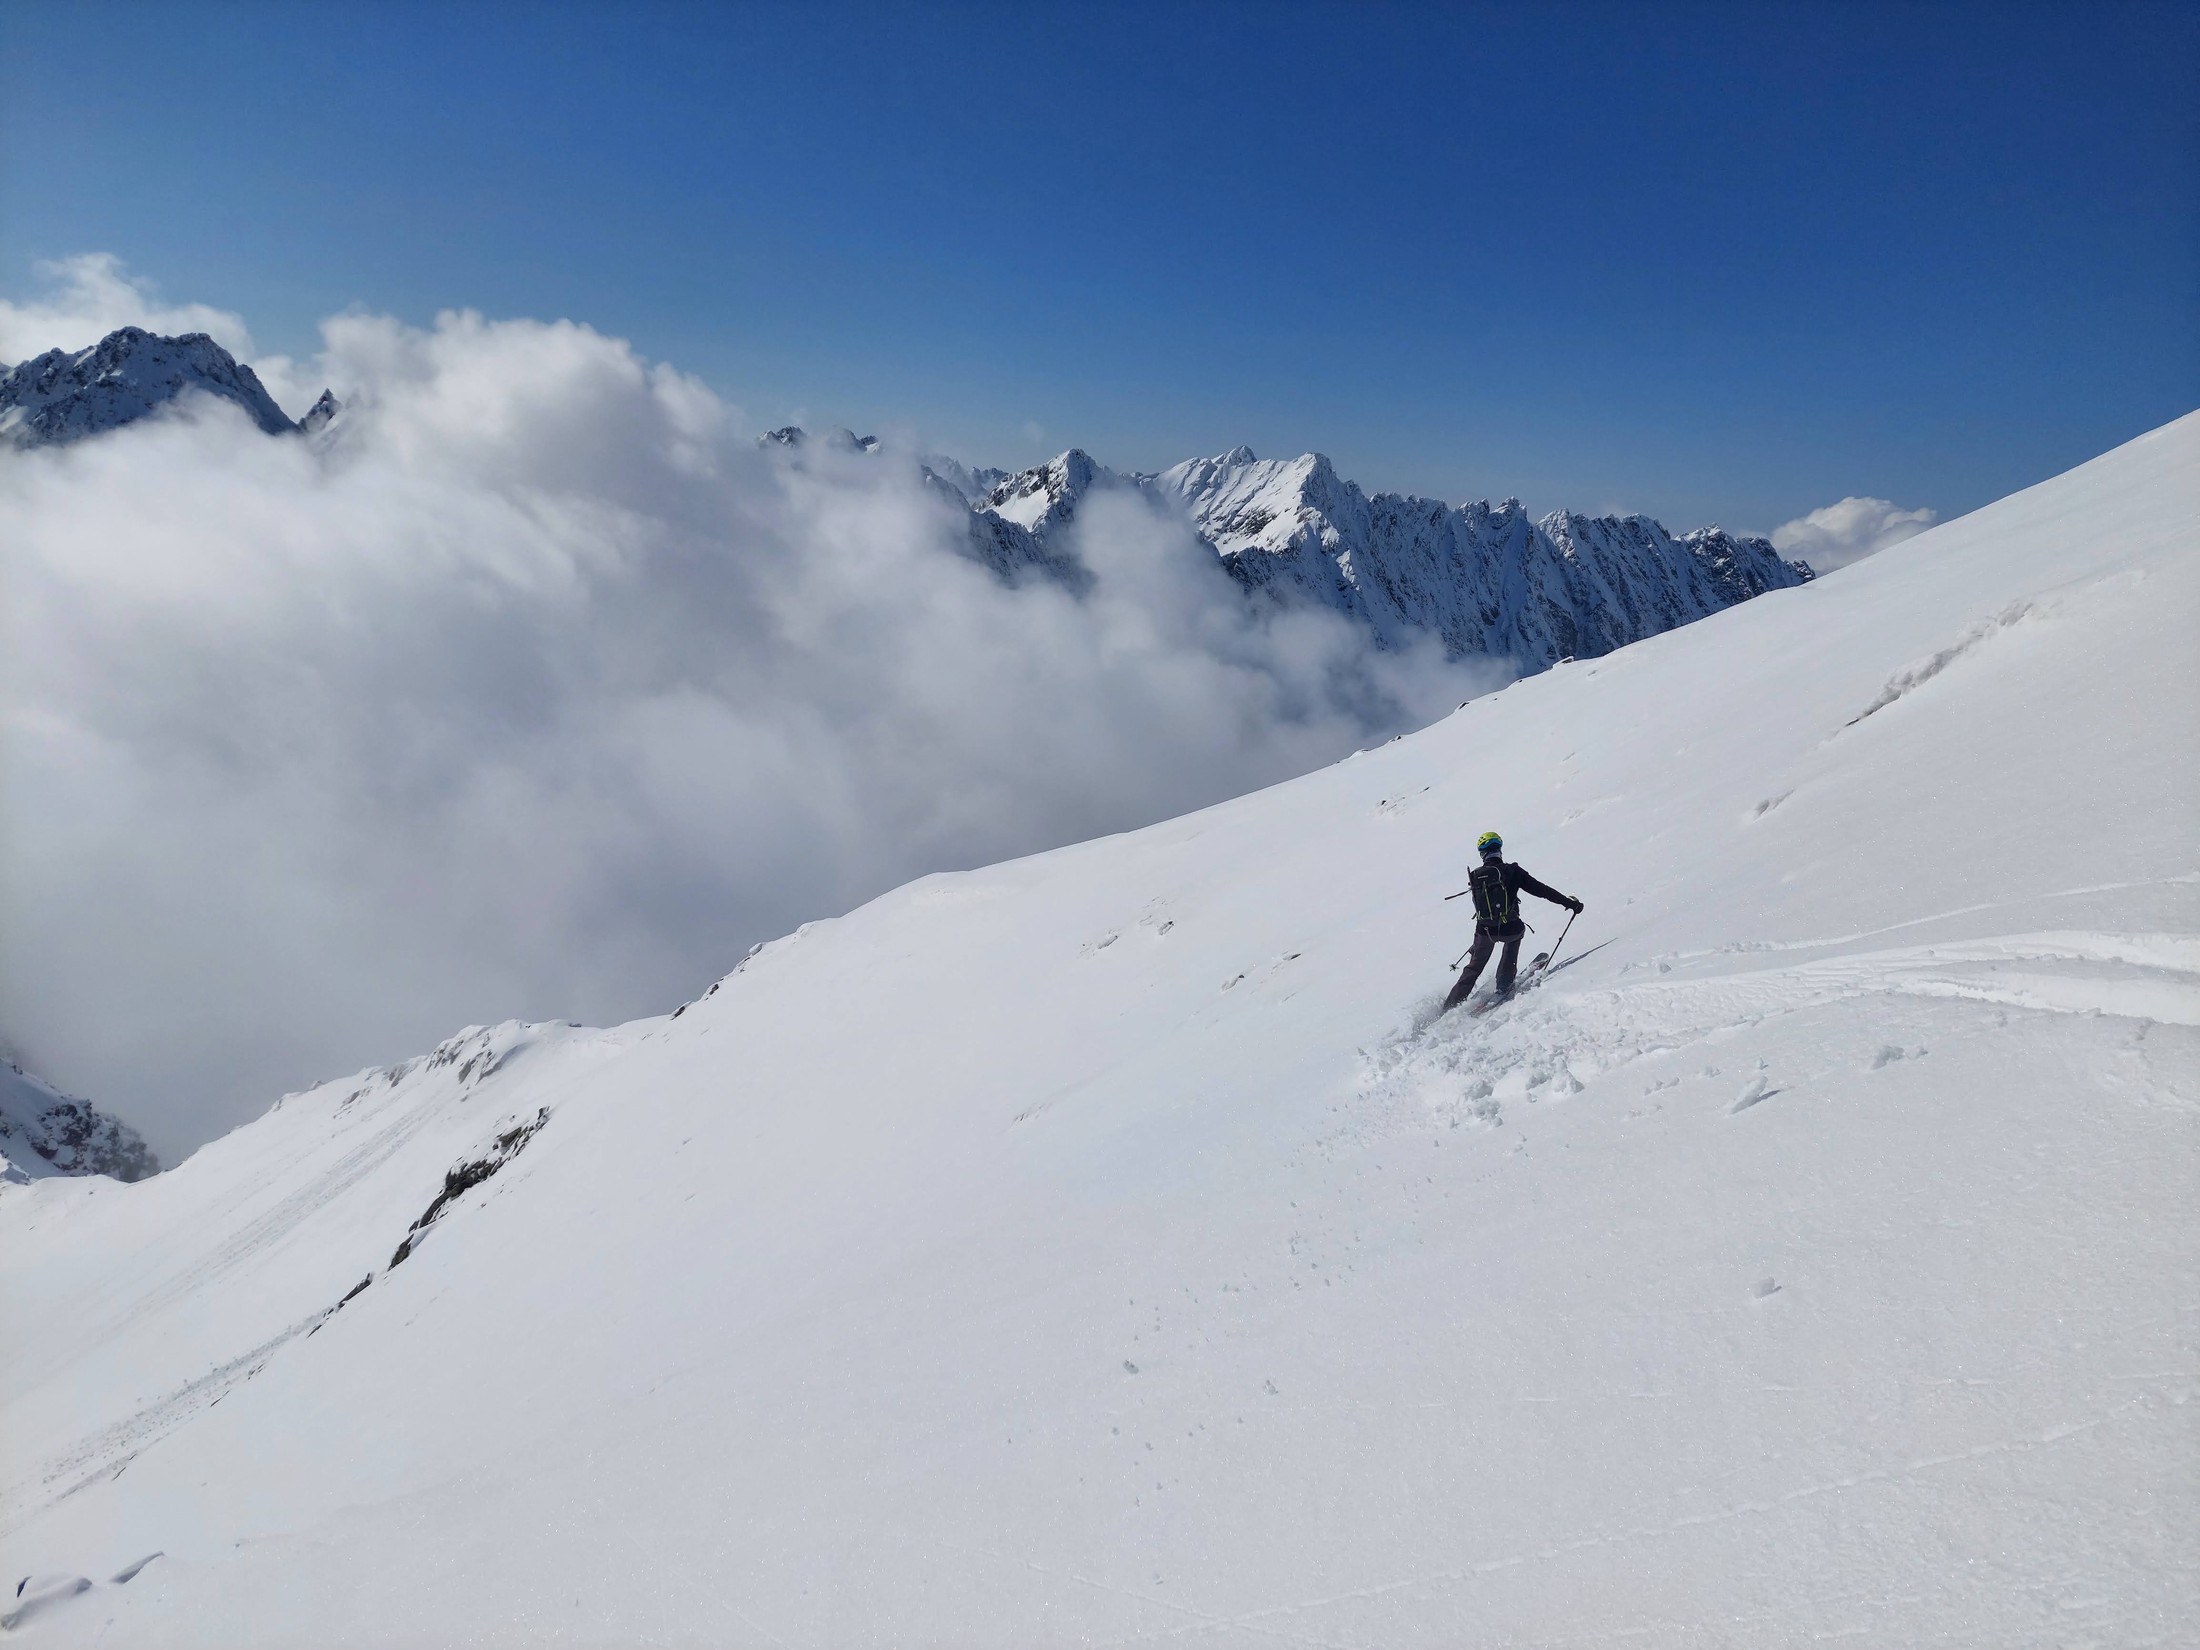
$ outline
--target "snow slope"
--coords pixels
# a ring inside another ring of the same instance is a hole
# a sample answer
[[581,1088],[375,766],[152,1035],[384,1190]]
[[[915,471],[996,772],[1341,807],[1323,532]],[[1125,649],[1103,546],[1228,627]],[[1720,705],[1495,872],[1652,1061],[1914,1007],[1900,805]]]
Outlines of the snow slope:
[[[0,1189],[0,1562],[25,1584],[0,1621],[32,1643],[109,1645],[1803,1645],[2177,1644],[2200,1622],[2194,1205],[2200,950],[2193,615],[2200,603],[2200,414],[1840,573],[1478,700],[1436,727],[1300,780],[1137,833],[912,886],[771,944],[679,1014],[606,1031],[512,1025],[463,1033],[422,1061],[317,1087],[143,1184],[56,1179]],[[1421,1025],[1467,932],[1456,902],[1473,833],[1495,825],[1537,875],[1588,900],[1550,983],[1486,1018]]]

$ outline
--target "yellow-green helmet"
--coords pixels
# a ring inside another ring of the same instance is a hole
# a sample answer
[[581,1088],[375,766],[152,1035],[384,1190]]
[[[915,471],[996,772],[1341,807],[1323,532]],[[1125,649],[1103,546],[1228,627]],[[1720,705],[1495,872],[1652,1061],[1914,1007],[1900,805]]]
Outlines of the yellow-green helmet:
[[1485,831],[1476,839],[1476,846],[1483,858],[1499,853],[1503,846],[1502,838],[1497,831]]

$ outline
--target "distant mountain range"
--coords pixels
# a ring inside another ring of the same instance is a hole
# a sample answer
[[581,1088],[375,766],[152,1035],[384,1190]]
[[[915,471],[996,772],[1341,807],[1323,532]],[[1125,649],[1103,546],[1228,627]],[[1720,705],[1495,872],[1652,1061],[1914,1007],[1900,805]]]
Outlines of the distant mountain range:
[[[1008,583],[1042,578],[1080,592],[1093,581],[1069,530],[1086,500],[1109,491],[1136,494],[1183,517],[1253,601],[1329,608],[1364,626],[1378,646],[1395,649],[1433,637],[1450,657],[1502,657],[1529,673],[1568,657],[1594,657],[1772,590],[1808,582],[1811,568],[1783,558],[1767,540],[1706,528],[1677,536],[1646,515],[1596,516],[1561,510],[1532,520],[1517,500],[1460,505],[1395,493],[1366,494],[1320,454],[1264,461],[1243,445],[1215,457],[1189,460],[1157,473],[1112,471],[1074,447],[1045,465],[1013,473],[931,455],[920,460],[925,484],[969,514],[969,554]],[[234,403],[269,435],[323,432],[342,410],[327,391],[301,421],[283,414],[252,371],[203,333],[169,338],[126,327],[83,352],[50,351],[0,375],[0,442],[22,447],[74,442],[128,424],[194,392]],[[856,456],[882,452],[880,442],[839,429],[817,437],[790,426],[760,437],[763,448],[797,464],[812,441]]]
[[1806,564],[1783,559],[1769,542],[1707,528],[1678,537],[1645,515],[1593,517],[1563,510],[1533,521],[1517,500],[1463,505],[1392,493],[1366,494],[1320,454],[1264,461],[1242,445],[1216,457],[1188,460],[1156,474],[1110,472],[1076,449],[1041,467],[1012,475],[927,465],[934,482],[962,496],[977,520],[989,563],[1055,568],[1064,558],[1061,534],[1086,498],[1105,488],[1133,488],[1183,514],[1248,594],[1269,602],[1326,606],[1366,625],[1380,645],[1395,648],[1432,635],[1451,657],[1500,656],[1531,672],[1566,658],[1599,655],[1774,589],[1800,585],[1814,576]]

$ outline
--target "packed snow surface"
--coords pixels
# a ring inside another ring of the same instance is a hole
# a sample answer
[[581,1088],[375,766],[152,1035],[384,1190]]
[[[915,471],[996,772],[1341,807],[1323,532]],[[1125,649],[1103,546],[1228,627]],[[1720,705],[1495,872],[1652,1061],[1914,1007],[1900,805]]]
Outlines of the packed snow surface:
[[[2200,1048],[2200,670],[2200,414],[1840,573],[1478,700],[1438,726],[1300,780],[1140,832],[909,887],[769,945],[679,1014],[608,1030],[512,1024],[462,1033],[425,1058],[318,1086],[145,1183],[54,1178],[0,1189],[0,1405],[5,1623],[37,1643],[155,1645],[2018,1645],[2191,1643],[2200,1614],[2195,1115]],[[1484,827],[1540,877],[1588,902],[1545,984],[1483,1018],[1427,1018],[1469,933],[1455,890]]]

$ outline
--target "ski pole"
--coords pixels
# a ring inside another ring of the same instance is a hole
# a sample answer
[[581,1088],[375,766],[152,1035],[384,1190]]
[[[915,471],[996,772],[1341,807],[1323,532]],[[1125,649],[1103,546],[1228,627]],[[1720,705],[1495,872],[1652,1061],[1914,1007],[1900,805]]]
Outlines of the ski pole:
[[1544,969],[1548,971],[1558,952],[1578,912],[1574,912],[1569,915],[1568,921],[1562,928],[1561,935],[1547,954]]
[[1444,896],[1445,902],[1464,896],[1473,890],[1469,889]]

